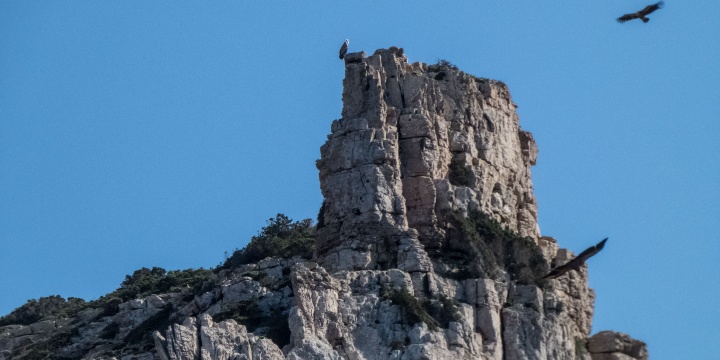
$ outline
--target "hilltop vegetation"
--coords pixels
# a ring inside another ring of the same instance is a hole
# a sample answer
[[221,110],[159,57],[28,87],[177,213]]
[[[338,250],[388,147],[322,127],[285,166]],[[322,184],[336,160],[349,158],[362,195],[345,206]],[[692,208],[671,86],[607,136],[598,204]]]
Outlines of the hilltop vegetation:
[[192,269],[168,271],[159,267],[141,268],[126,276],[118,289],[95,300],[89,301],[72,297],[65,299],[58,295],[32,299],[9,314],[0,317],[0,326],[13,325],[28,325],[44,319],[70,317],[87,308],[104,308],[106,314],[112,314],[120,303],[154,294],[177,292],[189,297],[205,292],[212,288],[218,278],[214,275],[224,269],[231,269],[244,264],[253,263],[268,257],[280,257],[287,258],[298,256],[307,259],[312,257],[315,239],[315,227],[311,219],[294,221],[283,214],[278,214],[273,218],[268,219],[267,224],[244,248],[236,250],[219,266],[213,269]]

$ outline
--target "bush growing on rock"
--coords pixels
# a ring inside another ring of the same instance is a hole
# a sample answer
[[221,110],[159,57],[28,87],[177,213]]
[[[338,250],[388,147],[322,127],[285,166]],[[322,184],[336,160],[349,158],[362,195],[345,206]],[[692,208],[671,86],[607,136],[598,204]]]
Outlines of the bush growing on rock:
[[437,331],[439,326],[438,321],[429,314],[423,303],[406,289],[402,289],[398,290],[394,289],[386,289],[382,291],[381,296],[386,299],[399,306],[406,320],[410,324],[414,324],[422,322],[426,324],[430,330]]
[[167,271],[165,269],[157,267],[150,269],[144,267],[135,271],[132,275],[127,275],[120,288],[104,296],[98,300],[104,303],[107,299],[118,298],[124,301],[144,297],[153,294],[159,294],[171,292],[179,292],[184,291],[189,288],[194,290],[201,287],[213,274],[212,270],[201,269],[191,269]]
[[78,311],[82,309],[85,303],[84,299],[70,297],[66,300],[60,296],[57,295],[39,298],[38,300],[32,299],[6,316],[0,317],[0,326],[11,325],[11,324],[28,325],[34,323],[46,317],[52,316],[59,317],[67,317],[75,315]]
[[431,331],[437,331],[440,327],[447,328],[450,322],[459,320],[460,316],[458,309],[459,303],[455,300],[441,295],[438,299],[428,298],[421,301],[413,295],[406,289],[394,289],[386,288],[381,291],[381,295],[384,299],[389,300],[394,304],[399,306],[405,318],[409,324],[415,324],[421,322],[425,323]]
[[275,218],[268,219],[268,225],[257,235],[253,237],[246,247],[240,250],[236,250],[225,262],[220,268],[227,269],[246,264],[253,263],[268,257],[275,257],[290,258],[295,256],[299,256],[308,259],[312,257],[315,245],[315,228],[311,219],[306,219],[294,222],[284,214],[277,214]]
[[459,279],[480,277],[497,279],[503,271],[509,273],[512,279],[522,284],[530,284],[535,282],[549,271],[549,265],[543,256],[539,246],[530,238],[520,236],[514,232],[505,228],[490,216],[480,211],[472,210],[466,217],[457,211],[447,213],[446,217],[450,226],[442,254],[435,256],[454,256],[455,258],[448,262],[458,264],[456,271],[447,275]]

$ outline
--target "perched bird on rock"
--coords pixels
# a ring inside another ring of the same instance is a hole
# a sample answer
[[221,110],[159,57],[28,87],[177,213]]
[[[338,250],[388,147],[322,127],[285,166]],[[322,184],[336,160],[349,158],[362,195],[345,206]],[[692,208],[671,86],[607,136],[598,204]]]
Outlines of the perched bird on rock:
[[345,55],[346,55],[348,50],[349,41],[347,38],[341,47],[339,53],[339,57],[340,59],[344,59]]
[[585,250],[573,259],[563,265],[558,266],[552,269],[548,274],[543,277],[543,279],[553,279],[563,275],[570,270],[579,271],[580,267],[585,263],[585,261],[602,250],[608,238],[606,238],[599,243]]
[[661,1],[655,4],[646,6],[643,10],[636,12],[637,13],[626,14],[617,19],[618,22],[621,23],[635,19],[641,19],[645,24],[650,20],[646,16],[651,13],[663,7],[665,2]]

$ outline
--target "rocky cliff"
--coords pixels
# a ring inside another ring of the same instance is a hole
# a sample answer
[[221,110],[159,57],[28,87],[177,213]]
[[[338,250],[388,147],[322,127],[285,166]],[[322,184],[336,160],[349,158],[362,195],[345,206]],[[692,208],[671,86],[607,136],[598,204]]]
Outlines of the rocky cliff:
[[334,122],[317,164],[324,201],[317,221],[314,259],[269,258],[256,263],[217,270],[185,287],[136,299],[106,299],[65,316],[54,313],[33,324],[0,326],[0,359],[33,358],[226,359],[647,359],[645,344],[618,332],[601,332],[589,338],[592,323],[594,292],[588,288],[586,267],[552,280],[541,279],[552,266],[568,261],[573,255],[549,237],[540,236],[530,170],[539,153],[531,134],[520,129],[515,106],[504,83],[468,75],[445,61],[434,65],[408,62],[401,48],[380,49],[368,57],[363,53],[346,54],[342,118]]

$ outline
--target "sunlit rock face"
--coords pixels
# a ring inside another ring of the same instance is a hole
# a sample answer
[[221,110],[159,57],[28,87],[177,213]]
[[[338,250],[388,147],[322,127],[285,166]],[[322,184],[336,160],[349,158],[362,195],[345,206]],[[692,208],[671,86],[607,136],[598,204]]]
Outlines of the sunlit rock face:
[[[501,82],[473,77],[450,65],[409,64],[401,49],[377,50],[370,58],[358,53],[346,58],[342,118],[333,122],[332,133],[321,149],[321,158],[317,163],[324,200],[322,228],[318,230],[318,257],[321,264],[329,269],[385,269],[405,266],[397,257],[400,242],[413,246],[418,240],[429,253],[441,249],[446,236],[445,214],[450,211],[482,210],[521,235],[538,239],[537,206],[532,187],[530,168],[537,159],[537,148],[531,134],[520,129],[516,112],[507,87]],[[414,256],[421,262],[423,255]]]

